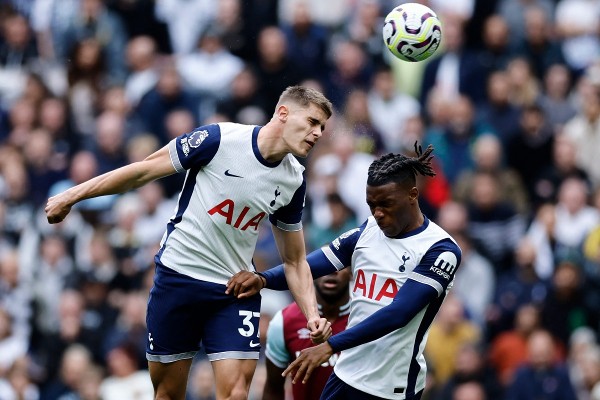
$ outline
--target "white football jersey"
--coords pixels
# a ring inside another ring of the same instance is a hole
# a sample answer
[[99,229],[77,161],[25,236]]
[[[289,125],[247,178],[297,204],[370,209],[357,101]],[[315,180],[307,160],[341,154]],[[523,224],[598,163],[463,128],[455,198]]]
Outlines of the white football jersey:
[[304,168],[290,153],[280,162],[270,163],[261,156],[257,144],[257,138],[260,127],[229,123],[221,123],[197,128],[192,132],[173,139],[168,146],[172,163],[178,172],[188,171],[174,215],[170,220],[161,242],[161,247],[155,258],[157,262],[178,272],[201,280],[223,284],[234,274],[243,270],[253,271],[252,258],[257,240],[259,223],[266,217],[280,229],[292,231],[302,229],[301,219],[305,195]]
[[459,247],[449,235],[437,225],[426,218],[424,224],[420,228],[395,238],[386,237],[376,224],[374,217],[369,217],[365,224],[344,234],[322,249],[329,260],[338,269],[350,265],[352,269],[351,296],[351,310],[347,329],[351,328],[382,308],[390,304],[400,289],[409,278],[432,287],[438,292],[438,298],[423,309],[405,326],[375,340],[342,351],[334,370],[339,379],[359,390],[385,399],[403,399],[425,388],[426,365],[423,353],[431,323],[452,283],[461,256]]

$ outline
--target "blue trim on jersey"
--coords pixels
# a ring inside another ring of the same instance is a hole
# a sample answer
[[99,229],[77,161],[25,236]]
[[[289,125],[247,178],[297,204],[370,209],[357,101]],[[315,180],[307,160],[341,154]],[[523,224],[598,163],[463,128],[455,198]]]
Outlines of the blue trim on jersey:
[[[409,276],[410,279],[412,274],[418,274],[435,281],[442,287],[442,291],[446,290],[449,284],[453,279],[460,264],[462,256],[461,251],[457,244],[449,238],[445,238],[432,245],[422,258],[418,266],[417,265]],[[448,253],[453,254],[457,262],[449,263],[451,257]]]
[[167,233],[163,244],[155,257],[155,261],[158,263],[163,263],[159,260],[165,248],[170,235],[175,229],[175,225],[181,222],[183,214],[189,205],[190,200],[193,193],[196,182],[196,177],[202,166],[195,166],[187,172],[187,175],[179,198],[177,212],[175,216],[171,219],[167,225]]
[[423,214],[424,219],[424,223],[419,227],[411,231],[404,233],[398,235],[393,237],[395,239],[402,239],[416,235],[424,231],[429,225],[429,219]]
[[[274,225],[284,230],[299,230],[302,228],[301,223],[305,200],[306,188],[306,181],[304,178],[302,182],[295,192],[289,203],[277,209],[274,213],[269,215],[269,221]],[[279,223],[285,224],[283,226]]]
[[367,225],[368,221],[367,219],[360,227],[347,231],[334,240],[329,244],[329,248],[333,254],[340,262],[344,266],[349,266],[351,263],[352,255],[359,239]]
[[219,125],[213,124],[198,127],[191,132],[181,135],[174,139],[178,160],[184,170],[190,169],[196,166],[205,166],[214,158],[219,148],[221,140],[221,133]]
[[420,365],[417,360],[420,346],[424,338],[425,334],[431,325],[445,298],[445,293],[443,295],[434,300],[429,306],[425,313],[415,337],[412,357],[407,378],[407,382],[406,393],[414,393],[418,376],[420,371]]
[[[306,258],[312,274],[313,280],[318,278],[338,271],[321,250],[320,249],[312,252]],[[264,287],[274,290],[287,290],[289,289],[285,275],[283,264],[281,264],[262,273],[266,280],[266,286]]]
[[366,343],[377,339],[405,326],[425,307],[434,300],[438,299],[438,292],[430,286],[410,279],[408,279],[398,292],[391,303],[375,312],[356,325],[329,338],[328,341],[334,353]]
[[253,151],[255,156],[259,162],[267,167],[272,168],[276,167],[280,164],[282,160],[281,160],[274,162],[270,162],[265,159],[264,158],[260,152],[257,141],[258,134],[262,126],[257,126],[253,129],[252,136],[252,145]]

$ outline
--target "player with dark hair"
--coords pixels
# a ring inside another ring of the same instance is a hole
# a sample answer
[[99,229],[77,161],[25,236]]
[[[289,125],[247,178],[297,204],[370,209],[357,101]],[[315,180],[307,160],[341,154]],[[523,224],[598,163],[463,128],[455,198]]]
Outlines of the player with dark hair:
[[238,271],[255,271],[252,262],[260,222],[268,215],[285,267],[285,274],[292,293],[307,321],[311,339],[319,344],[331,335],[331,324],[319,316],[313,284],[307,263],[301,220],[305,194],[304,169],[294,156],[306,157],[320,137],[332,110],[331,104],[319,91],[295,85],[286,89],[281,95],[272,118],[264,127],[228,123],[206,125],[173,139],[170,143],[145,159],[96,177],[49,199],[46,208],[48,222],[55,223],[62,221],[76,203],[88,198],[124,192],[176,172],[188,171],[174,215],[169,221],[155,260],[156,271],[147,311],[148,338],[146,352],[156,399],[184,399],[188,375],[192,360],[202,342],[214,371],[218,398],[246,398],[259,355],[258,325],[260,314],[260,295],[237,299],[225,293],[227,280]]
[[[275,314],[269,323],[265,353],[267,375],[263,392],[263,400],[283,400],[285,396],[285,386],[286,378],[282,377],[282,373],[289,364],[304,349],[313,345],[308,335],[309,331],[305,328],[305,318],[296,304],[292,303]],[[315,280],[315,288],[320,314],[332,324],[333,335],[346,329],[350,307],[349,300],[349,289],[350,273],[348,269],[343,269]],[[298,382],[292,385],[293,398],[296,400],[315,399],[319,397],[332,371],[339,354],[332,355],[328,360],[319,366],[305,384]]]
[[[422,214],[418,202],[419,193],[416,184],[416,175],[435,176],[431,163],[431,145],[424,152],[415,143],[416,157],[388,154],[374,161],[369,168],[366,195],[372,216],[362,225],[341,235],[327,246],[310,253],[307,257],[314,279],[349,266],[352,270],[351,295],[351,310],[347,329],[329,338],[327,342],[305,350],[284,370],[284,375],[291,375],[294,382],[306,382],[317,368],[333,354],[342,351],[322,394],[321,399],[419,399],[425,386],[426,366],[423,353],[429,328],[447,293],[450,288],[461,259],[461,251],[451,236]],[[281,290],[286,287],[282,266],[258,275],[243,273],[235,275],[228,283],[228,291],[240,298],[254,294],[262,287]]]

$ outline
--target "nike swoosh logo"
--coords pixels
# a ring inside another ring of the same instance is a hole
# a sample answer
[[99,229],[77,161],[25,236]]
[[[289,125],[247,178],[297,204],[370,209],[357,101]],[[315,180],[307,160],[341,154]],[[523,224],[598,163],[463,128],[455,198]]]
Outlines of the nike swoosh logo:
[[232,177],[242,178],[244,177],[233,174],[230,174],[229,170],[230,169],[226,170],[224,174],[227,176]]
[[250,341],[249,345],[251,346],[249,347],[255,348],[253,347],[257,347],[261,344],[259,343],[255,343],[252,341]]

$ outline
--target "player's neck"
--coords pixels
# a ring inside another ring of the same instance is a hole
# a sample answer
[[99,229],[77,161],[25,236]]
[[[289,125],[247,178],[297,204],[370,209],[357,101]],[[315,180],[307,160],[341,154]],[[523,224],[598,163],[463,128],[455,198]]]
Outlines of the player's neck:
[[274,126],[273,126],[268,123],[260,129],[257,138],[257,147],[262,157],[269,162],[274,162],[281,161],[289,152],[285,147],[280,135]]

